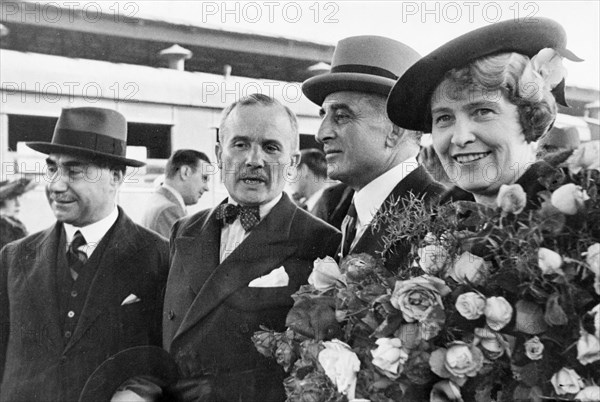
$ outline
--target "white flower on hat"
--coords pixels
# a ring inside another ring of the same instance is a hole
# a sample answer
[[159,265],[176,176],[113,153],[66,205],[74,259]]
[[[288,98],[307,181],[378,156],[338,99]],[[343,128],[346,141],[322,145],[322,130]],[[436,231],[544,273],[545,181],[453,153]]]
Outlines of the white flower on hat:
[[562,56],[555,50],[551,48],[543,48],[531,60],[533,68],[543,79],[546,87],[551,90],[555,88],[567,75],[567,71],[562,62]]

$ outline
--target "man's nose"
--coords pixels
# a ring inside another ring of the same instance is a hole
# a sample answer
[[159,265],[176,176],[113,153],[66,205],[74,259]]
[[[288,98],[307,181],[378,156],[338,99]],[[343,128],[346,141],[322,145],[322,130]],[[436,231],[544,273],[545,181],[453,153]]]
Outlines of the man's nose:
[[50,192],[65,192],[68,188],[68,177],[62,173],[62,171],[58,170],[53,174],[47,177],[48,182],[47,187]]
[[325,117],[321,122],[320,126],[315,137],[316,141],[319,143],[324,143],[331,139],[335,136],[335,132],[333,129],[331,122],[329,118]]
[[258,146],[251,147],[246,156],[246,165],[254,167],[263,167],[265,164],[265,156],[262,147]]

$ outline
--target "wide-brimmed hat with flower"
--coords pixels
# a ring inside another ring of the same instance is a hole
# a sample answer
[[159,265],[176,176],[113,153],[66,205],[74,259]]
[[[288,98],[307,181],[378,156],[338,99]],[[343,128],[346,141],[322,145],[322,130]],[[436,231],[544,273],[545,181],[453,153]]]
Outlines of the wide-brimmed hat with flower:
[[[402,75],[389,94],[387,105],[387,112],[390,120],[401,127],[414,130],[427,131],[429,127],[426,120],[431,96],[449,70],[462,67],[480,58],[506,52],[516,52],[532,58],[545,48],[552,48],[561,56],[573,61],[583,61],[566,48],[566,34],[562,26],[553,20],[537,17],[532,20],[515,20],[504,21],[477,29],[451,40],[424,57],[413,65]],[[554,88],[552,92],[558,103],[566,106],[564,94],[564,78]]]
[[380,94],[387,97],[396,80],[414,63],[420,58],[419,54],[412,48],[398,41],[379,36],[364,35],[345,38],[338,42],[333,55],[330,72],[313,77],[305,81],[302,86],[302,90],[305,96],[314,103],[320,106],[329,94],[341,91],[351,91]]
[[145,166],[144,162],[126,158],[127,124],[125,117],[115,110],[95,107],[79,107],[77,108],[67,108],[63,109],[56,125],[51,142],[29,142],[25,144],[35,150],[46,154],[59,153],[94,158],[100,158],[107,161],[124,164],[129,166],[138,167]]
[[2,201],[10,199],[15,198],[34,188],[36,184],[31,179],[23,178],[18,179],[10,181],[11,180],[0,181],[0,201]]

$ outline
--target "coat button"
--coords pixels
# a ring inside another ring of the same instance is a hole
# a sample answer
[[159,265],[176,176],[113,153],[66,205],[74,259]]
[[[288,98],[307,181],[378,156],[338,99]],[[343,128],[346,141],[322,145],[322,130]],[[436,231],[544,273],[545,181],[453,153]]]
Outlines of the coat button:
[[168,314],[168,318],[169,320],[173,320],[175,317],[175,312],[173,310],[169,310]]

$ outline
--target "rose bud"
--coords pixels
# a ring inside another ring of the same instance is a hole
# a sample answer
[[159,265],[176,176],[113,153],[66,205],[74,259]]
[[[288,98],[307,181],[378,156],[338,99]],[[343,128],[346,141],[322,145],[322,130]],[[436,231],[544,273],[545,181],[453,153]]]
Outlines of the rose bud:
[[484,297],[477,293],[473,292],[469,292],[459,295],[455,304],[457,311],[465,318],[469,320],[475,320],[479,318],[483,315],[485,307],[486,301]]
[[519,184],[508,185],[502,184],[497,197],[497,205],[500,207],[504,214],[514,214],[516,215],[522,212],[525,207],[527,199],[526,193]]
[[596,385],[590,385],[581,390],[575,397],[576,400],[583,402],[596,402],[600,401],[600,386]]
[[314,267],[308,279],[308,283],[312,285],[316,289],[322,292],[335,288],[336,284],[342,282],[343,278],[337,263],[332,257],[327,256],[323,259],[317,258],[314,262]]
[[450,271],[450,276],[456,281],[460,283],[468,283],[477,284],[481,283],[488,271],[488,264],[480,257],[470,253],[471,252],[463,252],[460,256],[454,263]]
[[581,144],[566,161],[570,172],[576,174],[583,169],[593,169],[600,170],[600,141],[590,141]]
[[354,399],[357,379],[357,374],[360,369],[360,361],[357,356],[348,345],[338,340],[329,341],[323,342],[324,349],[318,354],[318,360],[327,375],[336,386],[339,392],[347,396],[349,400]]
[[557,253],[547,248],[541,247],[538,251],[538,267],[542,270],[543,274],[559,274],[564,275],[563,271],[560,268],[563,262],[562,257]]
[[554,387],[555,391],[558,395],[575,394],[579,392],[584,386],[583,382],[581,378],[574,370],[567,368],[563,368],[551,377],[551,382]]
[[256,331],[252,337],[252,340],[258,352],[266,357],[270,358],[274,356],[274,353],[277,346],[278,336],[272,331]]
[[475,377],[479,371],[483,366],[484,357],[482,352],[477,347],[458,341],[450,345],[448,349],[441,348],[434,351],[431,355],[429,360],[432,372],[443,378],[451,378],[456,379],[460,382],[466,381],[466,377]]
[[524,343],[525,353],[527,357],[531,360],[539,360],[543,357],[544,345],[537,336],[535,336]]
[[408,354],[402,349],[402,343],[400,339],[396,338],[381,338],[376,341],[377,349],[371,351],[373,358],[372,363],[381,369],[394,375],[393,377],[401,372],[400,367],[405,364],[408,358]]
[[509,323],[512,317],[513,309],[506,299],[500,296],[501,297],[491,297],[486,300],[486,304],[484,312],[488,326],[492,329],[496,331],[500,330]]
[[584,253],[588,267],[596,276],[600,276],[600,243],[595,243],[588,247],[587,251]]
[[570,183],[560,187],[553,192],[551,196],[551,203],[561,212],[566,215],[574,215],[584,206],[584,202],[589,199],[589,197],[586,192],[580,186]]
[[448,254],[445,248],[439,245],[430,244],[426,246],[418,249],[419,265],[424,272],[428,274],[436,274],[440,272],[444,267],[448,259]]
[[584,331],[581,331],[581,336],[577,343],[577,351],[578,353],[577,358],[582,365],[586,365],[600,360],[600,339],[597,337]]

